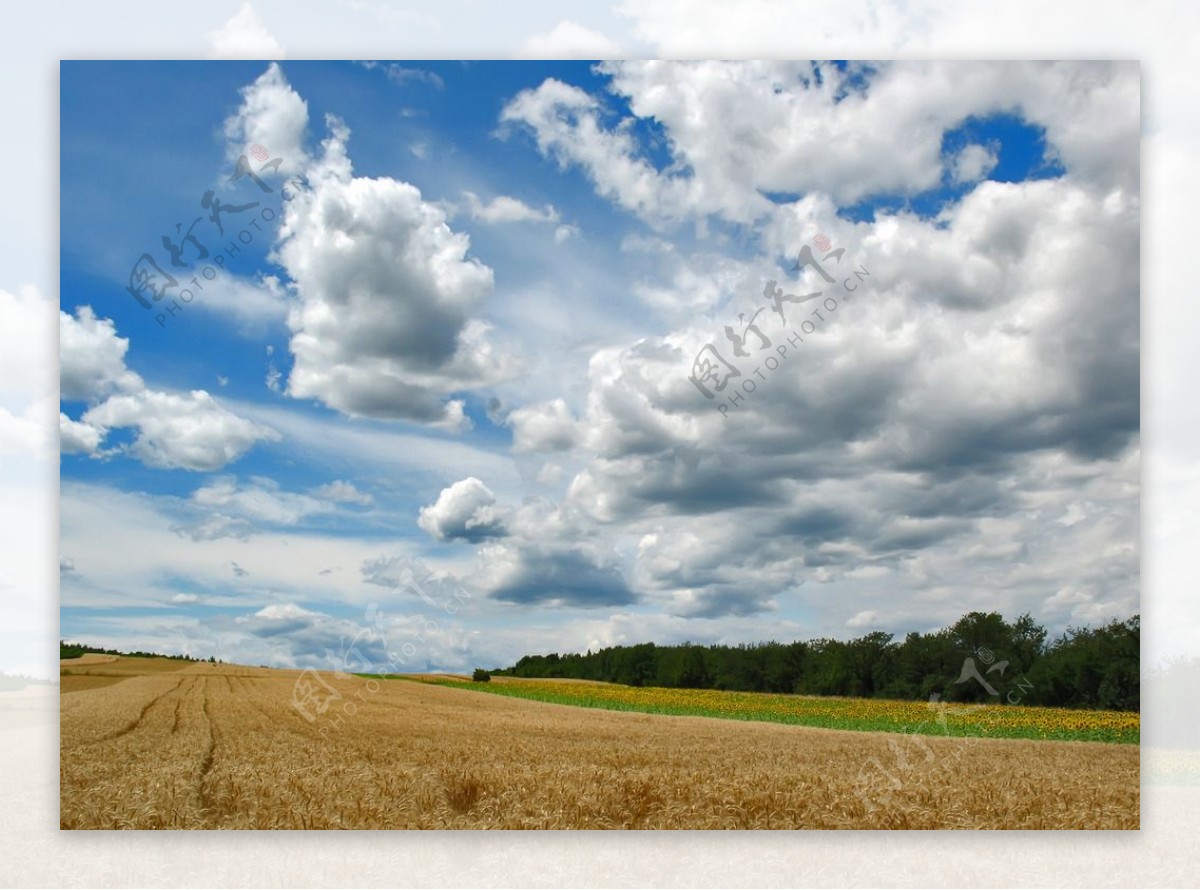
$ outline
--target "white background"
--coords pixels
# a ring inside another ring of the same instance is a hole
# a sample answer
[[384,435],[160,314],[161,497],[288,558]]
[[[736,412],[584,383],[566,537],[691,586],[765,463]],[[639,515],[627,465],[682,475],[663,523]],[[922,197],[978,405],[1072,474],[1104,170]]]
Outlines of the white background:
[[[54,417],[57,399],[58,60],[64,58],[365,58],[652,57],[675,58],[1121,58],[1141,60],[1143,79],[1143,662],[1148,675],[1171,658],[1200,656],[1199,545],[1200,427],[1194,390],[1200,374],[1199,312],[1192,275],[1199,190],[1193,164],[1200,155],[1200,5],[1188,2],[888,2],[729,2],[509,3],[354,0],[321,4],[258,0],[248,14],[237,0],[204,3],[6,4],[0,58],[3,69],[0,252],[0,367],[0,669],[56,675],[57,462]],[[1200,865],[1193,853],[1200,786],[1147,778],[1177,755],[1155,741],[1165,718],[1194,709],[1200,689],[1148,683],[1144,695],[1142,832],[1104,835],[1004,834],[627,833],[350,833],[336,834],[58,833],[57,699],[47,697],[41,719],[0,709],[0,884],[7,886],[909,886],[1197,886]],[[141,120],[112,122],[154,138],[153,109]]]

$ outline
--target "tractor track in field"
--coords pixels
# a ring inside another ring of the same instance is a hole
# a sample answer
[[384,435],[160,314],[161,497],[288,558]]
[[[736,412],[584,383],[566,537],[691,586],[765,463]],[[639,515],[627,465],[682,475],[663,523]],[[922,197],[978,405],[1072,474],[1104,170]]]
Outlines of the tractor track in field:
[[151,698],[140,710],[137,717],[124,727],[111,733],[73,747],[75,749],[87,748],[121,738],[136,730],[142,724],[150,710],[171,694],[179,691],[185,677],[180,677],[172,687]]
[[208,679],[204,677],[205,681],[201,691],[202,699],[201,712],[204,718],[206,740],[200,763],[200,768],[197,783],[197,797],[198,807],[202,816],[213,807],[213,796],[210,779],[210,775],[215,758],[215,752],[217,741],[214,722],[211,715]]

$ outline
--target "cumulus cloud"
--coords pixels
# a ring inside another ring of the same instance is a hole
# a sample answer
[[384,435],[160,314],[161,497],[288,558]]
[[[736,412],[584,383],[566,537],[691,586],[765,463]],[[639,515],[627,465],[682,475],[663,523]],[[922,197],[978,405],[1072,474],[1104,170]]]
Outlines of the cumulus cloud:
[[[1139,266],[1136,67],[1120,64],[817,66],[765,61],[727,65],[612,63],[609,95],[550,80],[517,96],[502,112],[507,131],[531,136],[544,156],[589,178],[599,195],[655,226],[692,224],[695,240],[629,235],[622,243],[621,308],[592,279],[553,332],[573,348],[562,356],[523,326],[515,340],[552,354],[539,381],[519,379],[479,395],[493,424],[511,427],[515,460],[434,438],[279,416],[311,448],[361,452],[408,472],[447,462],[436,479],[458,479],[419,511],[418,525],[436,541],[474,544],[476,564],[439,580],[467,585],[494,614],[567,612],[535,630],[513,631],[496,658],[520,655],[537,639],[554,648],[618,641],[831,636],[935,627],[971,609],[1029,610],[1058,626],[1126,616],[1137,608],[1139,455]],[[461,428],[467,391],[495,381],[505,367],[480,319],[492,287],[491,270],[470,258],[469,243],[413,185],[353,175],[346,127],[331,119],[324,147],[306,167],[313,191],[292,204],[277,255],[286,270],[294,367],[287,392],[350,414]],[[343,480],[291,493],[266,480],[216,479],[196,491],[184,533],[202,542],[257,534],[263,524],[294,525],[371,499]],[[1003,112],[1042,132],[1063,176],[1019,183],[986,181],[1003,146],[991,143],[943,152],[945,134],[966,120]],[[296,596],[226,628],[284,663],[293,663],[360,631]],[[687,377],[705,345],[713,344],[758,386],[740,405],[705,398]],[[873,221],[842,212],[847,203],[879,195],[908,197],[953,183],[964,185],[934,219],[877,205]],[[363,585],[399,590],[412,574],[411,560],[327,557],[309,575],[360,564]],[[556,222],[558,210],[469,194],[466,211],[488,222]],[[794,268],[796,250],[825,233],[845,254],[827,261],[836,281]],[[796,294],[825,288],[838,305],[789,306],[785,324],[762,296],[767,279]],[[560,474],[570,481],[560,501],[503,505],[523,478],[559,491]],[[736,357],[727,333],[754,316],[773,342]],[[101,449],[103,430],[63,416],[64,448]],[[641,324],[594,331],[590,320],[626,310]],[[109,383],[97,400],[139,393],[139,383]],[[854,267],[870,271],[853,296],[841,284]],[[116,332],[91,333],[111,352]],[[516,328],[511,316],[495,322],[507,336]],[[233,583],[224,552],[221,583]],[[539,294],[537,313],[555,312]]]
[[[638,602],[638,595],[627,581],[622,558],[609,541],[602,540],[582,515],[543,499],[529,498],[515,511],[497,507],[493,493],[479,480],[470,477],[445,490],[436,504],[421,511],[421,526],[437,538],[480,542],[474,570],[461,572],[456,580],[490,600],[524,607],[585,608],[626,605]],[[392,561],[368,565],[371,583],[389,584],[395,572]],[[405,571],[410,564],[404,560],[400,568]]]
[[354,177],[346,150],[349,130],[336,119],[330,119],[331,136],[323,143],[323,156],[310,168],[313,190],[289,204],[274,256],[292,279],[298,301],[288,316],[294,362],[286,386],[290,397],[315,399],[348,415],[407,420],[457,431],[468,426],[462,400],[448,397],[507,373],[508,361],[494,353],[487,339],[488,327],[474,316],[494,284],[491,269],[468,256],[469,238],[448,228],[444,211],[425,201],[416,186],[389,178]]
[[[647,530],[634,563],[634,588],[659,599],[670,612],[686,616],[749,615],[834,583],[869,591],[891,578],[899,589],[925,590],[943,619],[972,606],[995,608],[996,590],[1017,591],[1023,606],[1039,612],[1051,574],[1080,571],[1093,578],[1088,601],[1059,597],[1053,607],[1109,615],[1136,608],[1136,556],[1123,542],[1137,540],[1126,519],[1137,515],[1137,487],[1113,486],[1094,499],[1113,520],[1092,532],[1108,536],[1102,572],[1075,565],[1063,555],[1077,531],[1054,516],[998,527],[995,519],[1023,510],[1029,499],[1063,495],[1044,474],[1042,455],[1052,455],[1080,479],[1136,464],[1138,433],[1138,202],[1121,188],[1096,189],[1065,179],[979,185],[935,224],[904,214],[880,214],[874,224],[832,225],[828,231],[871,274],[856,297],[837,289],[840,302],[801,343],[788,340],[806,314],[761,323],[773,344],[747,360],[735,358],[716,313],[677,331],[596,353],[589,368],[590,388],[576,434],[588,458],[570,484],[565,505],[609,529]],[[705,399],[688,379],[693,360],[711,342],[748,377],[783,345],[786,355],[740,404]],[[1013,559],[1036,551],[1053,568],[1039,581]],[[808,222],[766,235],[795,245]],[[1004,535],[1024,543],[1017,555],[994,539]],[[734,307],[751,306],[759,294],[747,287]],[[932,621],[931,613],[913,609],[911,621]],[[670,281],[660,288],[664,303],[674,295]],[[693,289],[683,287],[676,300],[692,301]]]
[[279,65],[273,62],[254,82],[241,90],[242,102],[237,111],[224,122],[228,158],[233,162],[243,155],[252,156],[251,148],[257,144],[267,149],[272,158],[280,158],[279,175],[289,175],[303,171],[309,161],[305,145],[308,117],[307,103],[288,83]]
[[210,34],[211,49],[208,58],[217,59],[283,59],[284,49],[275,38],[269,33],[250,3],[246,1],[239,9],[223,26]]
[[[85,453],[100,457],[125,452],[151,467],[214,471],[243,456],[256,442],[277,439],[278,434],[221,406],[206,390],[174,393],[149,389],[141,378],[123,363],[129,340],[119,337],[111,320],[97,318],[90,306],[80,306],[74,316],[60,311],[60,356],[63,397],[92,403],[77,421],[60,411],[60,439],[64,453]],[[111,430],[122,428],[134,430],[133,441],[106,451],[101,448]]]
[[60,310],[59,326],[61,398],[73,401],[89,401],[116,391],[136,389],[141,386],[140,377],[125,366],[125,357],[129,347],[129,339],[118,336],[112,320],[97,318],[92,308],[86,305],[77,308],[75,316]]
[[513,449],[518,452],[548,452],[568,450],[575,446],[579,437],[578,426],[564,400],[556,399],[547,402],[535,404],[513,410],[505,421],[513,430]]
[[[293,363],[284,388],[278,371],[269,379],[293,398],[315,399],[347,415],[403,420],[459,432],[470,425],[458,393],[501,379],[512,371],[513,360],[494,351],[478,313],[494,283],[491,269],[469,256],[469,238],[450,229],[444,210],[424,200],[416,186],[390,178],[355,177],[347,148],[350,131],[339,119],[327,117],[328,135],[315,158],[303,149],[309,110],[277,65],[242,90],[242,106],[225,123],[229,156],[236,157],[258,142],[286,161],[280,172],[304,171],[312,188],[288,204],[272,257],[288,272],[288,288],[267,279],[260,314],[274,314],[286,306]],[[468,192],[468,211],[488,222],[538,221],[557,223],[557,214],[551,206],[537,210],[504,195],[487,202]],[[441,80],[431,71],[365,62],[365,67],[382,69],[396,82],[422,81],[438,86]]]
[[850,628],[857,629],[871,628],[877,626],[880,620],[880,614],[873,610],[864,610],[857,613],[846,621],[846,626]]
[[261,636],[273,637],[293,633],[313,626],[315,620],[321,617],[320,613],[304,608],[294,603],[284,603],[265,606],[250,616],[245,616],[239,620],[244,624],[252,624],[254,633]]
[[514,544],[500,543],[484,547],[480,556],[487,566],[476,580],[491,598],[521,605],[590,608],[611,607],[631,604],[638,599],[625,580],[618,561],[613,555],[590,543],[540,542],[525,540]]
[[432,504],[421,508],[417,524],[435,539],[477,542],[492,537],[503,537],[507,532],[504,521],[504,511],[497,507],[495,495],[482,481],[475,477],[467,477],[442,490],[437,500]]
[[[1074,175],[1087,181],[1111,181],[1126,189],[1137,187],[1139,134],[1136,117],[1122,112],[1138,102],[1138,66],[1125,64],[908,63],[835,65],[804,62],[606,62],[601,69],[611,76],[610,90],[627,102],[633,116],[614,122],[602,98],[552,78],[518,95],[503,108],[501,122],[531,132],[541,153],[564,167],[578,167],[592,180],[597,193],[656,226],[711,215],[744,224],[775,212],[771,196],[822,192],[843,206],[877,195],[911,196],[937,188],[947,172],[941,146],[944,134],[969,118],[1014,111],[1045,131],[1052,150]],[[661,168],[650,161],[630,131],[639,119],[661,127],[671,163]],[[978,174],[987,164],[976,149],[950,159],[954,175]],[[1098,127],[1109,135],[1104,141],[1083,137]]]
[[216,471],[240,457],[259,441],[278,439],[277,433],[224,408],[206,391],[196,390],[186,393],[169,393],[145,389],[132,393],[114,395],[83,413],[82,422],[104,434],[114,428],[129,428],[135,430],[134,442],[120,447],[149,466],[165,469],[178,468],[200,471]]
[[96,452],[104,435],[104,431],[85,423],[73,420],[64,413],[60,413],[59,417],[60,443],[61,453],[68,454],[80,453],[85,454],[92,454]]
[[523,125],[531,131],[542,154],[555,159],[561,168],[577,165],[593,180],[598,194],[647,219],[658,221],[683,215],[698,199],[695,193],[698,183],[694,178],[663,176],[648,162],[637,155],[636,142],[626,130],[605,128],[602,120],[603,110],[599,101],[580,88],[552,78],[535,89],[523,91],[506,105],[501,114],[501,122],[512,126]]

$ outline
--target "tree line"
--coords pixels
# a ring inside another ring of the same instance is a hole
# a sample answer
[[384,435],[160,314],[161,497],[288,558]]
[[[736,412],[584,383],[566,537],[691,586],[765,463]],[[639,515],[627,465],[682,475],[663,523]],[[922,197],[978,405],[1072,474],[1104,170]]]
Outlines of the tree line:
[[592,652],[524,656],[511,667],[490,673],[520,677],[589,679],[629,685],[920,700],[936,694],[941,701],[1022,704],[1137,711],[1140,705],[1140,615],[1094,628],[1073,627],[1049,642],[1046,630],[1027,613],[1008,623],[1000,613],[969,612],[949,627],[928,633],[910,632],[901,641],[881,630],[847,641],[828,639],[735,645],[657,645],[653,643],[611,647]]
[[[127,652],[115,649],[110,649],[74,642],[60,641],[60,660],[78,658],[85,654],[101,654],[128,657],[161,658],[191,662],[204,661],[204,659],[182,654],[166,654],[144,651],[135,651]],[[211,663],[223,663],[214,656],[210,656],[207,661]]]

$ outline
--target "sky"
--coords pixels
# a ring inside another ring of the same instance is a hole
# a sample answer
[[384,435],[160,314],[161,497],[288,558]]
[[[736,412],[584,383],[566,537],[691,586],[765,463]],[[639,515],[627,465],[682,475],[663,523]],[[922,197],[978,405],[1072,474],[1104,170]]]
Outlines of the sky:
[[754,642],[938,629],[971,610],[1030,613],[1054,633],[1139,612],[1140,75],[1137,63],[540,62],[64,62],[61,67],[60,267],[61,637],[281,667],[336,665],[352,642],[373,664],[414,671],[503,666],[524,654],[643,642]]

